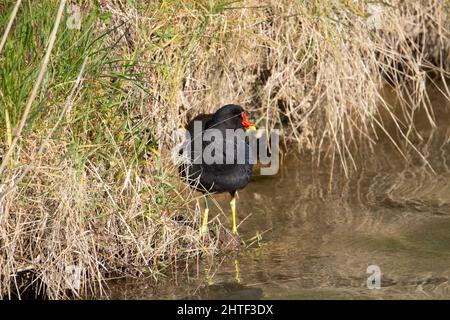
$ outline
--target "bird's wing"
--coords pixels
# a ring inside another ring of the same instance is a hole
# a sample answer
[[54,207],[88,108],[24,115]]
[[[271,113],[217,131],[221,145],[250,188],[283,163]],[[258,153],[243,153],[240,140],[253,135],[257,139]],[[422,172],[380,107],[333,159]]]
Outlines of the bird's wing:
[[[222,150],[221,156],[216,158],[221,159],[221,163],[208,164],[208,167],[218,172],[224,172],[232,170],[235,165],[244,164],[249,164],[249,146],[246,142],[245,139],[239,136],[235,136],[230,139],[224,139],[222,146]],[[206,145],[216,144],[216,150],[220,150],[220,148],[215,141],[211,142],[206,142]],[[228,154],[231,152],[233,153],[233,158]],[[229,160],[227,163],[227,155],[229,155]]]

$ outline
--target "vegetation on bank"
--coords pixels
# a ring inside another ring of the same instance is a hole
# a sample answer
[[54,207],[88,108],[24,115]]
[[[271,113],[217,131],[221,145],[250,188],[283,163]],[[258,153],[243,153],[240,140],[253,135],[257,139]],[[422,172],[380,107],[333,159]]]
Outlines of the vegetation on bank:
[[[415,135],[413,118],[418,108],[426,108],[431,126],[434,118],[425,89],[426,84],[448,76],[450,68],[449,1],[428,0],[402,1],[205,1],[69,1],[61,11],[63,1],[20,1],[0,0],[0,35],[3,40],[0,55],[0,297],[6,298],[19,295],[32,283],[50,298],[77,296],[96,290],[102,294],[105,276],[113,274],[134,276],[149,274],[155,279],[167,270],[214,247],[215,243],[202,243],[198,236],[199,211],[194,210],[195,195],[179,182],[178,173],[169,160],[173,131],[197,113],[214,111],[220,105],[233,102],[243,105],[256,118],[258,127],[280,128],[285,142],[294,147],[311,150],[317,159],[328,157],[348,170],[353,168],[352,151],[377,142],[376,132],[383,131],[382,113],[396,123],[407,144]],[[384,100],[380,90],[385,82],[399,92],[404,120],[400,121]],[[78,270],[81,276],[80,287],[67,279]],[[78,7],[81,14],[78,30],[76,11]]]

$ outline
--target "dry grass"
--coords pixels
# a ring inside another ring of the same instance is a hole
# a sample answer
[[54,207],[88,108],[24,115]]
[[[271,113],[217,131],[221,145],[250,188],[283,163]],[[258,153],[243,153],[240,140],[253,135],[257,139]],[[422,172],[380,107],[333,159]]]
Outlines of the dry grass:
[[[347,170],[354,168],[352,153],[376,142],[375,130],[383,127],[381,112],[397,123],[401,135],[408,141],[417,135],[412,119],[418,108],[426,108],[432,126],[434,118],[425,89],[426,84],[437,77],[447,77],[450,63],[448,3],[436,0],[375,2],[379,18],[368,6],[369,1],[251,1],[233,2],[196,0],[151,2],[123,1],[82,4],[83,21],[81,30],[61,29],[51,55],[50,64],[26,122],[26,129],[14,147],[15,132],[25,111],[29,93],[35,83],[56,13],[56,1],[44,1],[37,7],[24,0],[3,49],[0,63],[1,147],[5,169],[1,176],[0,227],[0,297],[10,297],[25,289],[18,275],[29,270],[50,299],[81,295],[95,289],[101,293],[106,275],[151,275],[156,279],[167,269],[206,250],[197,235],[198,213],[192,205],[193,194],[180,185],[176,169],[168,164],[168,151],[173,144],[170,134],[191,116],[231,102],[240,103],[255,116],[259,127],[281,128],[285,143],[314,151],[317,160],[329,156]],[[400,121],[381,96],[380,89],[386,80],[398,91],[405,120]],[[70,266],[82,266],[81,289],[72,291],[66,280]],[[5,0],[0,5],[2,26],[7,24],[13,5]]]
[[[314,151],[324,151],[338,160],[346,169],[353,166],[351,149],[356,150],[360,144],[375,143],[375,128],[384,126],[376,119],[381,108],[397,120],[378,92],[385,79],[398,91],[403,100],[404,111],[411,120],[415,111],[419,107],[430,108],[424,85],[433,79],[429,76],[447,77],[450,64],[448,3],[430,0],[426,1],[399,1],[372,3],[375,9],[370,10],[366,1],[354,3],[349,1],[313,1],[305,3],[286,1],[255,1],[231,2],[183,1],[179,3],[167,2],[124,11],[112,5],[105,8],[114,14],[116,23],[128,31],[126,43],[134,48],[142,48],[141,67],[148,77],[147,87],[155,101],[148,101],[153,108],[158,141],[169,143],[168,134],[182,121],[201,111],[211,111],[225,103],[240,102],[258,118],[259,127],[271,128],[281,126],[286,139]],[[415,133],[411,123],[399,123],[399,128],[403,129],[409,126],[405,138]],[[429,110],[430,123],[433,123],[432,110]]]

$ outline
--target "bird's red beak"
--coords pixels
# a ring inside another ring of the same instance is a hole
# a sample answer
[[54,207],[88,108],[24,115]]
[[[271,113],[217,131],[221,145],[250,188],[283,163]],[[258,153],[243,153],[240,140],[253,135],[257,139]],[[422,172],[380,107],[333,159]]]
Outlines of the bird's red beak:
[[242,124],[246,129],[251,130],[256,130],[255,126],[250,122],[245,113],[246,112],[242,112],[241,114],[242,118]]

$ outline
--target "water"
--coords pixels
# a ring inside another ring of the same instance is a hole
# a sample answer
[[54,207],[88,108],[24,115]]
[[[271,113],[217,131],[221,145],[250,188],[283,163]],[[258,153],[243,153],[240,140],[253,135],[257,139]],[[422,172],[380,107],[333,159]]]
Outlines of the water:
[[[400,146],[408,161],[404,159],[389,140],[382,134],[373,154],[356,157],[357,170],[352,170],[348,179],[336,164],[332,176],[330,163],[322,162],[317,168],[306,155],[289,154],[285,156],[278,176],[257,177],[240,194],[238,205],[239,221],[247,217],[238,229],[244,241],[262,233],[262,240],[237,254],[202,258],[198,263],[192,262],[187,269],[182,268],[155,285],[151,279],[111,281],[111,298],[144,299],[177,299],[181,298],[202,299],[331,299],[335,298],[354,299],[379,299],[450,298],[450,141],[450,104],[435,88],[430,90],[438,127],[432,129],[423,110],[416,112],[416,129],[423,139],[413,138],[414,143],[435,170],[434,174],[413,149],[403,144],[393,128],[388,128]],[[367,268],[372,264],[381,269],[381,288],[369,290],[367,286]],[[215,197],[226,214],[220,214],[221,221],[230,227],[231,220],[227,204],[228,194]]]

